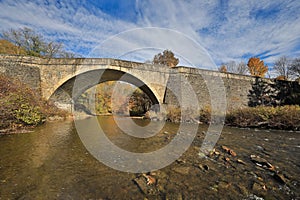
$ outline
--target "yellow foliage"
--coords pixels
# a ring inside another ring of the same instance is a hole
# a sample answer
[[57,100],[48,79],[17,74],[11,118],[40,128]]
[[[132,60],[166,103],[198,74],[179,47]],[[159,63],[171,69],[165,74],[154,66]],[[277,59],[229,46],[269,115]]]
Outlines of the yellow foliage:
[[154,56],[153,62],[154,64],[158,64],[165,65],[169,67],[173,67],[177,66],[178,62],[179,64],[179,59],[175,57],[173,52],[169,50],[164,50],[164,52],[162,53],[160,53]]
[[281,75],[279,76],[278,77],[277,75],[276,80],[287,80],[286,76]]
[[225,65],[222,65],[219,69],[220,72],[227,72],[227,69]]
[[249,71],[252,76],[264,77],[266,73],[268,70],[268,66],[263,64],[265,63],[264,62],[258,58],[253,57],[251,58],[250,58],[247,65],[248,65]]

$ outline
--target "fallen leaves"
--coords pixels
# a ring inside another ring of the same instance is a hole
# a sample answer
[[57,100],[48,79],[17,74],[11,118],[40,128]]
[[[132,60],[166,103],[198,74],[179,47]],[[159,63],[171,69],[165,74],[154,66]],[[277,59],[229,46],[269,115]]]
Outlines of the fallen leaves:
[[146,178],[146,181],[147,185],[151,185],[156,183],[156,180],[153,176],[145,174],[142,174],[142,176]]
[[223,144],[222,149],[230,155],[234,156],[234,157],[238,155],[231,149],[226,146],[225,147]]
[[133,180],[137,185],[141,191],[145,194],[155,194],[157,192],[155,188],[156,187],[152,187],[156,184],[156,178],[153,176],[149,174],[142,174]]

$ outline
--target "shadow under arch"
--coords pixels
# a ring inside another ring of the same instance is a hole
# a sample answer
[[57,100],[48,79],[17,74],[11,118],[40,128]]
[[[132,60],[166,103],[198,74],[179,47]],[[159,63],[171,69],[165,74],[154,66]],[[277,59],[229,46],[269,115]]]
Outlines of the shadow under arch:
[[86,71],[79,73],[67,78],[64,82],[57,86],[55,90],[51,95],[49,99],[52,101],[63,104],[69,104],[73,103],[77,101],[80,95],[90,88],[101,83],[109,81],[120,81],[128,83],[133,85],[140,89],[148,96],[151,101],[153,105],[159,105],[158,99],[148,85],[138,78],[130,74],[123,71],[112,69],[95,69]]

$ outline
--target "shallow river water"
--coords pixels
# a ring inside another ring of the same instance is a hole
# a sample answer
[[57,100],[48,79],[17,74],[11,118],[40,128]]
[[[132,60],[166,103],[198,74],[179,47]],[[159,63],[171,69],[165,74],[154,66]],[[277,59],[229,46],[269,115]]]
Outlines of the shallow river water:
[[[4,135],[0,136],[0,199],[300,199],[300,133],[294,132],[267,130],[242,129],[225,127],[215,147],[215,152],[208,157],[199,156],[199,150],[207,129],[207,125],[200,125],[192,144],[184,154],[170,165],[147,174],[124,172],[113,169],[105,165],[92,156],[83,144],[72,121],[47,123],[35,129],[31,133]],[[117,146],[131,152],[150,152],[168,145],[172,140],[179,128],[179,124],[166,123],[161,131],[151,138],[136,138],[126,134],[116,127],[115,122],[111,116],[103,116],[98,119],[107,137]],[[259,156],[275,168],[266,167],[262,162],[258,163],[251,159],[251,155]],[[145,126],[150,122],[140,119],[132,119],[140,126]],[[147,177],[155,181],[147,186]],[[224,144],[231,152],[224,150]],[[92,119],[85,119],[87,122]]]

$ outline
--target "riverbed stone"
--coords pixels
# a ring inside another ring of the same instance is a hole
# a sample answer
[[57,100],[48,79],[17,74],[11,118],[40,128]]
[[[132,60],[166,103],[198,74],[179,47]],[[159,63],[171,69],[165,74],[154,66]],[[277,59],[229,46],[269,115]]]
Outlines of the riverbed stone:
[[167,193],[165,199],[166,200],[182,200],[183,198],[182,194],[178,193]]
[[275,172],[273,176],[275,179],[276,180],[281,183],[284,184],[288,183],[287,182],[287,180],[284,175],[284,174],[280,172],[276,172],[276,174]]
[[257,166],[269,169],[269,170],[274,171],[275,169],[275,167],[265,159],[259,156],[255,155],[250,155],[250,157],[251,161],[257,165]]
[[141,176],[136,178],[135,177],[134,181],[137,185],[141,191],[141,192],[145,194],[149,194],[151,195],[156,194],[156,191],[154,187],[150,185],[147,185],[147,183],[145,177]]
[[239,185],[237,186],[238,188],[240,193],[245,196],[249,195],[249,192],[247,188],[243,185]]
[[180,174],[186,175],[189,174],[190,168],[191,167],[177,167],[173,168],[174,171]]
[[211,169],[210,168],[207,164],[199,164],[198,167],[200,169],[203,171],[207,171]]
[[257,194],[261,196],[265,196],[266,192],[266,190],[265,185],[264,185],[260,183],[254,182],[252,186],[252,190]]

